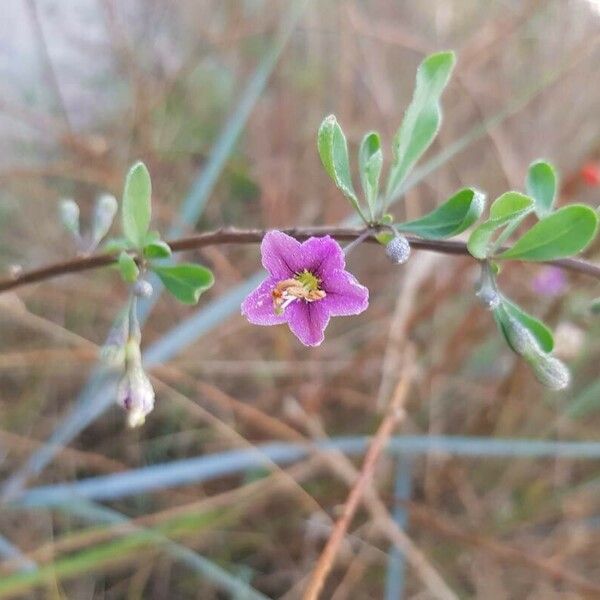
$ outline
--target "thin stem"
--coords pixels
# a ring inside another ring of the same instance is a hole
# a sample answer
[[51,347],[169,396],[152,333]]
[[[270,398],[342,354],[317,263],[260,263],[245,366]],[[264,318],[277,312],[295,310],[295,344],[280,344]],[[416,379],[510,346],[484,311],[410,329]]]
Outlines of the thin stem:
[[489,253],[490,257],[494,256],[510,237],[517,229],[528,214],[526,214],[521,217],[515,220],[507,226],[494,243]]
[[[22,272],[10,277],[0,280],[0,293],[15,289],[29,284],[50,279],[67,274],[85,271],[114,264],[117,260],[117,253],[98,253],[87,257],[80,257],[68,261],[56,263],[40,268]],[[174,252],[180,252],[194,250],[209,246],[228,244],[249,244],[260,243],[267,230],[257,229],[221,229],[174,240],[168,242]],[[313,236],[330,235],[339,241],[351,241],[360,237],[368,230],[364,228],[330,227],[290,228],[283,231],[301,241]],[[410,236],[406,236],[412,248],[416,250],[424,250],[453,255],[469,256],[465,242],[450,240],[427,240]],[[580,259],[570,258],[546,262],[569,271],[584,274],[600,280],[600,266]],[[372,229],[364,241],[370,243],[378,243],[375,237],[378,229]]]
[[354,240],[344,247],[343,251],[346,256],[348,256],[352,250],[368,238],[371,233],[371,229],[367,229],[359,236]]

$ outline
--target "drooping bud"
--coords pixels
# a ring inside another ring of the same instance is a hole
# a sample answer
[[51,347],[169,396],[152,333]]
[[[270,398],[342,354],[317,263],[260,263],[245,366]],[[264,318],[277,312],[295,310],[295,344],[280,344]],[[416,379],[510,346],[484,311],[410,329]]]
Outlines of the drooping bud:
[[148,298],[152,295],[153,291],[152,285],[147,280],[139,279],[134,285],[133,289],[134,293],[137,297]]
[[396,264],[404,264],[409,258],[411,250],[410,245],[406,237],[402,235],[395,235],[390,242],[386,245],[385,252],[389,259]]
[[555,390],[560,390],[565,388],[569,385],[571,377],[570,372],[566,365],[556,358],[547,354],[541,354],[529,362],[538,381],[548,388]]
[[508,313],[500,306],[494,313],[510,347],[527,361],[539,382],[550,389],[557,390],[563,389],[570,384],[570,372],[564,363],[544,351],[535,337],[521,322]]
[[107,194],[102,194],[97,200],[94,209],[94,213],[92,221],[92,230],[91,234],[92,240],[92,247],[95,248],[105,236],[108,232],[111,226],[118,209],[118,203],[114,196]]
[[113,326],[110,330],[101,351],[101,360],[108,366],[116,368],[123,366],[125,361],[125,348],[129,335],[129,319],[127,311],[123,311],[117,318]]
[[127,368],[117,390],[117,401],[127,413],[127,420],[129,427],[138,427],[144,423],[146,415],[153,411],[155,396],[154,389],[142,366],[140,348],[138,342],[130,339],[126,347],[126,356]]
[[79,241],[80,239],[80,214],[79,207],[75,201],[71,199],[62,199],[59,205],[59,214],[60,220],[64,228],[70,233]]

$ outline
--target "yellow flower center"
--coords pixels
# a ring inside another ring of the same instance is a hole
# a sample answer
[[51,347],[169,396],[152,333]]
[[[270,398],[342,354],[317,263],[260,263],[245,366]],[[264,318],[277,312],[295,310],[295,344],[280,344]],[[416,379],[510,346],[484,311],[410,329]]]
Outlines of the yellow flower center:
[[305,268],[302,272],[297,274],[294,278],[297,281],[309,292],[319,290],[319,286],[321,282],[321,280],[313,274],[308,271]]
[[321,279],[305,269],[302,272],[298,273],[292,278],[280,281],[272,291],[273,303],[274,310],[276,314],[282,314],[285,308],[295,300],[303,300],[307,302],[312,302],[323,299],[326,295],[325,291],[320,289]]

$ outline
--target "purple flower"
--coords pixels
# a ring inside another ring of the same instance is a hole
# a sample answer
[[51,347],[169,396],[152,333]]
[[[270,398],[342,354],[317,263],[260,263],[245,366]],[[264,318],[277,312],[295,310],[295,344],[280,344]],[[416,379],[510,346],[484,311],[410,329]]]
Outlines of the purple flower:
[[540,269],[532,281],[532,288],[534,292],[540,295],[551,297],[561,295],[565,290],[567,286],[567,279],[564,273],[560,268],[553,266],[547,266]]
[[279,231],[268,231],[261,244],[262,263],[269,275],[242,303],[242,313],[251,323],[259,325],[274,325],[286,323],[302,343],[308,346],[319,346],[324,338],[324,331],[331,316],[346,316],[359,314],[368,308],[368,289],[358,283],[354,276],[345,270],[345,259],[341,246],[331,236],[313,237],[302,243]]

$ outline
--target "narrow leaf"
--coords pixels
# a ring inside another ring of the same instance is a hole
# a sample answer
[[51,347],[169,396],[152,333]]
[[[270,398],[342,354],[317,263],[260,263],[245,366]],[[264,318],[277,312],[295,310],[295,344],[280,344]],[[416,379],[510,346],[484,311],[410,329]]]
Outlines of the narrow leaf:
[[395,194],[417,161],[429,147],[439,130],[441,123],[440,97],[449,80],[455,61],[455,56],[453,52],[441,52],[427,57],[419,66],[416,77],[416,84],[412,100],[405,113],[402,124],[396,135],[393,143],[394,157],[387,188],[387,196],[389,200]]
[[122,251],[119,256],[118,261],[118,266],[123,280],[129,283],[136,281],[139,274],[139,269],[133,257],[126,252]]
[[528,170],[526,181],[526,187],[527,193],[535,200],[535,212],[540,219],[548,215],[552,212],[557,190],[557,176],[555,170],[552,165],[544,161],[538,161],[531,164]]
[[486,258],[491,251],[493,244],[493,238],[497,231],[507,226],[517,224],[533,210],[534,203],[531,198],[523,194],[511,191],[503,194],[494,201],[491,206],[489,218],[474,229],[469,238],[467,246],[469,251],[475,258],[482,259]]
[[379,189],[379,181],[383,163],[383,154],[381,148],[380,137],[378,133],[374,132],[370,132],[364,136],[359,149],[359,168],[362,186],[369,208],[371,216],[374,217],[376,213],[376,205]]
[[158,275],[162,282],[172,295],[184,304],[196,304],[201,294],[212,286],[214,282],[214,278],[212,272],[204,266],[188,263],[169,266],[153,266],[152,270]]
[[319,129],[317,141],[318,150],[323,166],[330,177],[358,212],[360,213],[359,202],[353,187],[350,171],[348,152],[346,139],[343,132],[334,115],[330,115],[324,119]]
[[576,255],[588,246],[596,234],[598,226],[598,215],[590,206],[574,204],[562,208],[542,219],[530,229],[515,243],[513,247],[499,255],[498,258],[505,259],[518,259],[528,261],[547,261]]
[[130,170],[127,175],[124,187],[122,213],[123,231],[125,235],[134,246],[138,247],[142,247],[149,227],[151,215],[151,182],[149,173],[146,167],[142,162],[137,162]]
[[398,230],[404,232],[411,232],[425,238],[447,238],[461,233],[474,223],[481,215],[485,206],[485,197],[483,193],[472,188],[466,188],[461,190],[440,206],[430,213],[418,219],[395,225]]

